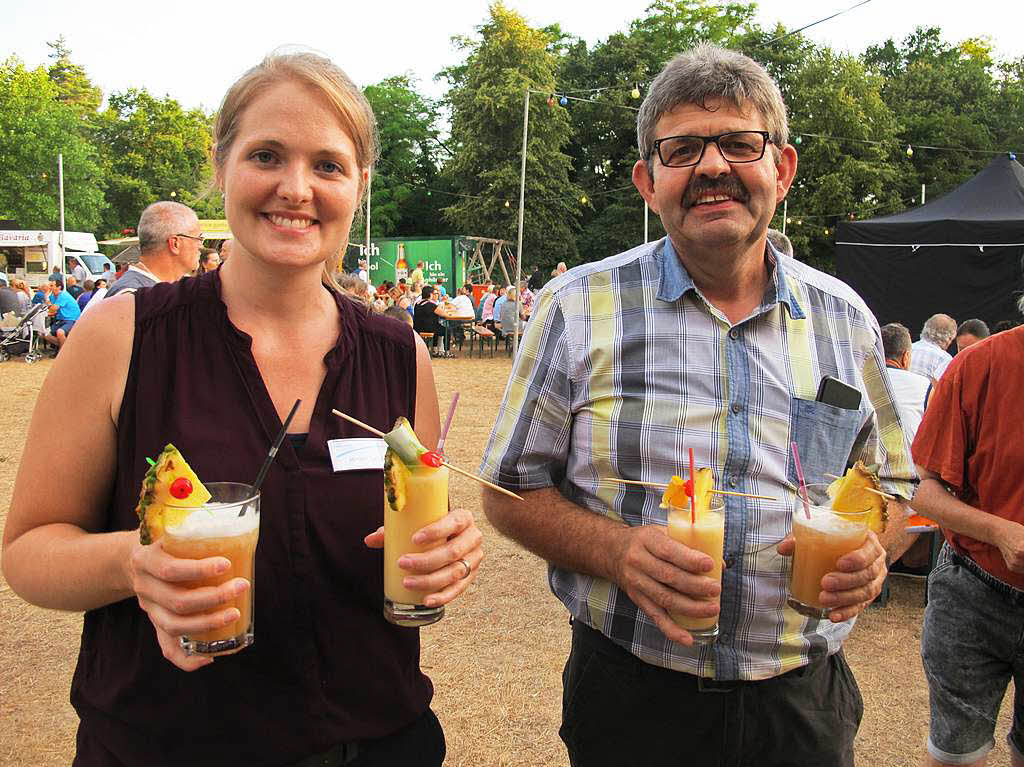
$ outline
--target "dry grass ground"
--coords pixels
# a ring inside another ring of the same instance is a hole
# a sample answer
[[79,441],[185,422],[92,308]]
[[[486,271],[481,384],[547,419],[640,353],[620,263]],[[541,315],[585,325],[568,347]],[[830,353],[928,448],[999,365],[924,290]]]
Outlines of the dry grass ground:
[[[449,745],[447,764],[457,767],[502,765],[563,767],[568,763],[557,732],[560,714],[560,675],[569,645],[566,612],[547,589],[543,562],[499,535],[477,514],[485,536],[486,558],[482,574],[469,593],[450,608],[444,621],[423,631],[423,663],[436,684],[435,707],[444,725]],[[77,719],[67,700],[81,625],[80,615],[41,610],[21,601],[0,577],[0,765],[35,766],[66,765],[71,762]],[[889,607],[864,614],[847,646],[847,654],[865,699],[865,714],[857,742],[858,763],[889,767],[918,766],[928,724],[928,696],[919,657],[920,628],[923,616],[923,583],[896,578]],[[455,465],[474,468],[485,444],[510,367],[507,357],[441,360],[434,364],[443,411],[455,390],[461,394],[448,448]],[[28,365],[19,360],[0,363],[0,530],[4,524],[32,406],[51,361]],[[1004,705],[997,730],[997,745],[988,763],[997,767],[1010,764],[1004,737],[1009,727],[1010,698]],[[453,503],[473,509],[479,508],[476,483],[456,476],[452,484]],[[72,488],[53,488],[72,497]]]

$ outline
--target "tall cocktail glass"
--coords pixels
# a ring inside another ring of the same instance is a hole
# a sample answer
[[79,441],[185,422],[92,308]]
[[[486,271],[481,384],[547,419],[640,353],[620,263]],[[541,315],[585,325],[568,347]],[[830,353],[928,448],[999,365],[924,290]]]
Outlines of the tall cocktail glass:
[[443,518],[448,512],[449,469],[443,466],[436,468],[425,466],[408,467],[409,475],[406,479],[404,508],[397,512],[390,504],[385,490],[384,509],[384,616],[388,621],[400,626],[411,627],[425,626],[440,620],[444,614],[444,606],[429,607],[423,604],[426,593],[410,590],[403,585],[403,579],[411,574],[398,566],[398,560],[406,554],[423,552],[432,547],[413,544],[412,537],[418,530]]
[[[668,534],[674,540],[708,555],[714,562],[713,569],[703,575],[720,583],[722,574],[724,546],[725,507],[721,497],[713,497],[709,509],[703,512],[693,522],[690,508],[670,507],[668,513]],[[707,644],[715,641],[719,632],[718,615],[702,619],[669,613],[675,623],[689,632],[697,644]]]
[[220,605],[212,613],[233,606],[239,611],[238,620],[216,629],[181,637],[181,645],[188,655],[219,655],[232,654],[254,642],[254,557],[259,531],[260,494],[247,484],[226,482],[213,482],[204,484],[211,494],[211,500],[197,509],[191,509],[180,525],[167,528],[162,539],[165,551],[178,558],[197,559],[219,556],[227,558],[231,564],[226,573],[184,584],[191,588],[220,585],[239,576],[249,581],[250,587],[229,603]]
[[837,571],[837,562],[844,555],[859,548],[867,538],[870,507],[853,511],[836,511],[831,509],[826,484],[812,484],[807,486],[810,516],[809,520],[798,491],[792,509],[792,530],[795,541],[788,605],[799,613],[812,618],[823,619],[829,616],[831,609],[820,602],[819,595],[822,590],[822,579],[826,574]]

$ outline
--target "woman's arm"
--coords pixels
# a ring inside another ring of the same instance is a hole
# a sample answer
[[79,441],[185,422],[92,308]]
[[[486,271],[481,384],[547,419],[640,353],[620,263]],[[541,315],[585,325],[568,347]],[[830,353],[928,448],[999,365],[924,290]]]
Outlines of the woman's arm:
[[[105,508],[112,490],[116,461],[116,422],[131,356],[135,298],[128,296],[107,302],[78,323],[50,371],[37,398],[5,528],[2,561],[4,574],[13,589],[28,601],[41,606],[69,610],[88,610],[132,595],[125,567],[131,544],[131,533],[101,531]],[[97,365],[97,350],[102,350],[103,364]]]

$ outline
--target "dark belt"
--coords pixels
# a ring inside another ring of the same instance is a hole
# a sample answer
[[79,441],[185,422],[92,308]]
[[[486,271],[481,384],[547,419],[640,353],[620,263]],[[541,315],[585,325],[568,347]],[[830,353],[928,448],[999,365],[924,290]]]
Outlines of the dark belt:
[[358,742],[350,742],[337,744],[325,752],[308,757],[287,766],[289,767],[338,767],[352,763],[358,756]]
[[952,561],[956,564],[961,566],[993,590],[1010,600],[1016,606],[1024,606],[1024,592],[1000,580],[989,573],[970,557],[961,554],[951,548],[950,553]]

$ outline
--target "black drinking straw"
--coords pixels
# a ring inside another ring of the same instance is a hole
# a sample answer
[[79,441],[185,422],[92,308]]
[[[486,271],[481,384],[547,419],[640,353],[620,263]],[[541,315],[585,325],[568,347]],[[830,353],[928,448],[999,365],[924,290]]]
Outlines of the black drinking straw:
[[301,399],[297,399],[285,420],[253,484],[253,494],[258,491],[270,467],[273,462],[284,439],[287,433],[288,428],[301,402]]

